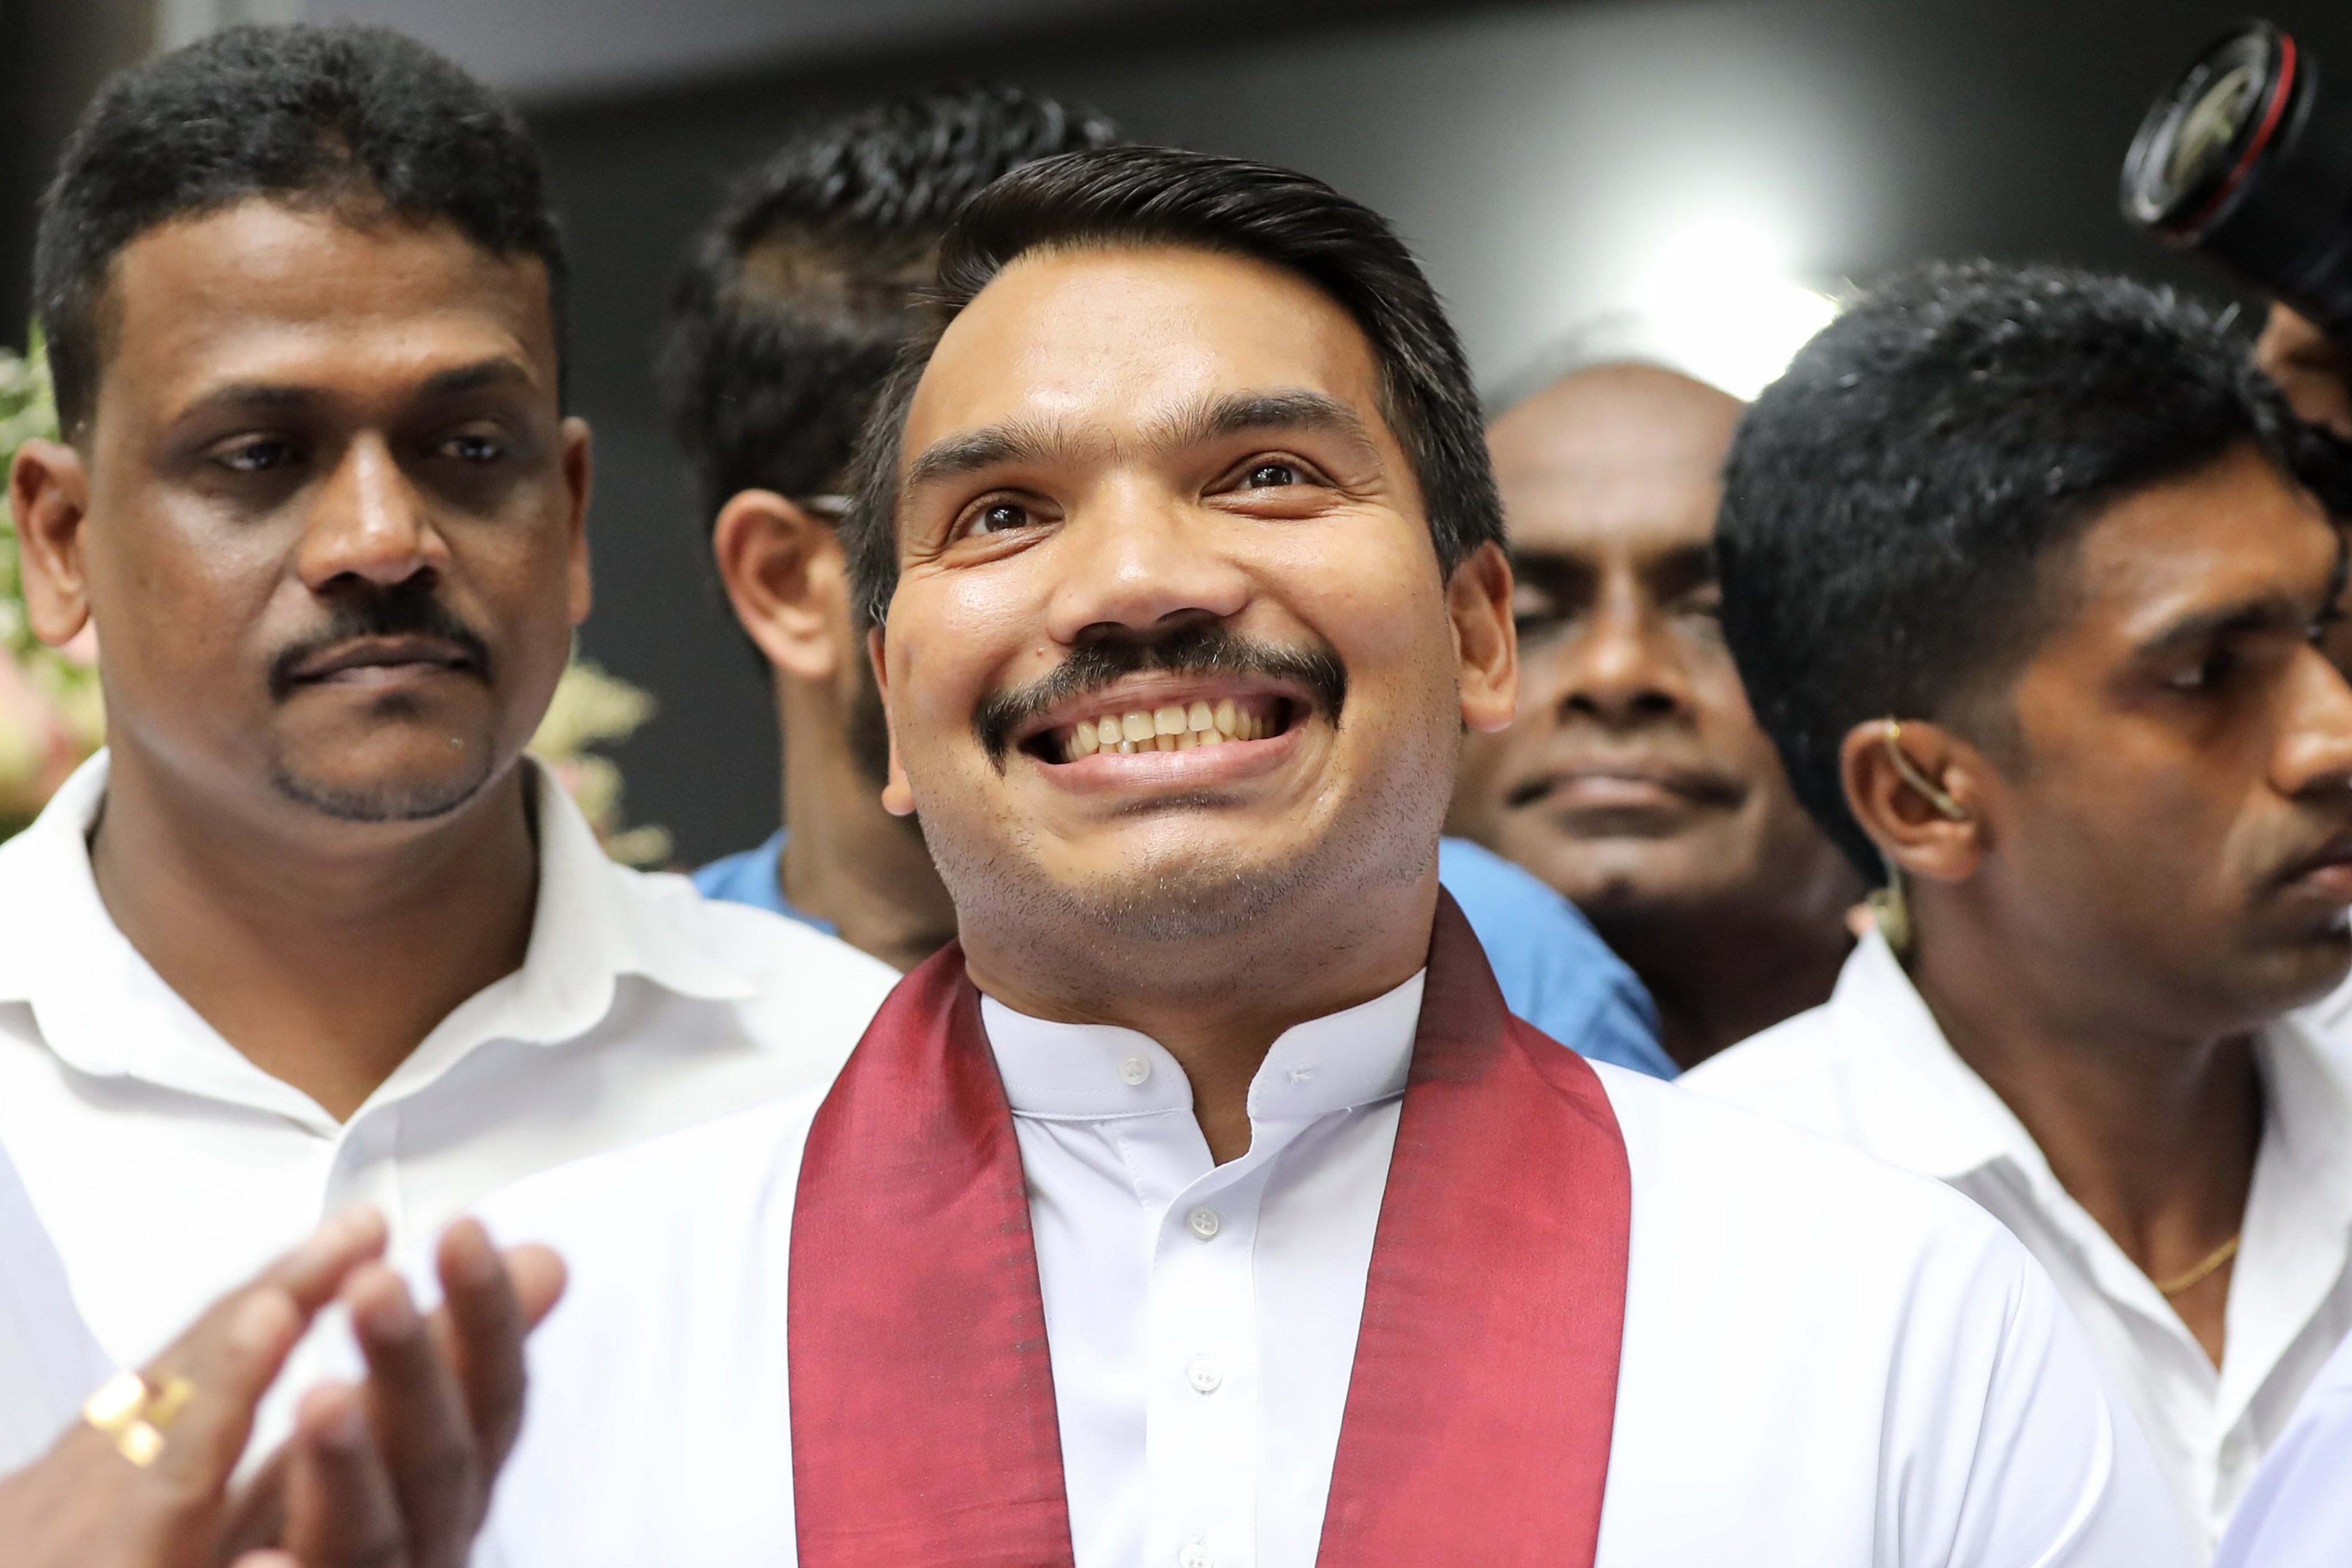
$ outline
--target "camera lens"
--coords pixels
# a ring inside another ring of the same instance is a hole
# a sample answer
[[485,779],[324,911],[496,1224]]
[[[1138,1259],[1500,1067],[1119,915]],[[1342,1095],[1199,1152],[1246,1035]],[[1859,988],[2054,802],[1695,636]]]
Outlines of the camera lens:
[[2125,162],[2119,196],[2126,219],[2165,242],[2207,252],[2260,289],[2289,303],[2339,339],[2352,342],[2352,94],[2323,95],[2317,62],[2287,32],[2257,20],[2235,27],[2210,45],[2147,112]]
[[2256,23],[2223,37],[2195,63],[2171,91],[2158,100],[2145,121],[2126,160],[2123,195],[2126,215],[2137,224],[2189,244],[2264,149],[2257,140],[2273,136],[2293,83],[2293,41],[2267,24]]

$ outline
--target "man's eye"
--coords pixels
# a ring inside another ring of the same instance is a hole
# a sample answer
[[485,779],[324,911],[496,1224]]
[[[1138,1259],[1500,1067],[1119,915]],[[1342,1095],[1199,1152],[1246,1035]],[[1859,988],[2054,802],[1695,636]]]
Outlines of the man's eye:
[[2236,670],[2238,659],[2229,649],[2218,649],[2193,666],[2176,674],[2166,684],[2177,691],[2196,692],[2212,689],[2226,681]]
[[1011,500],[996,500],[985,503],[975,510],[966,530],[969,534],[982,536],[1029,526],[1035,520],[1029,509],[1019,501]]
[[1279,488],[1305,483],[1298,467],[1286,462],[1270,461],[1255,465],[1245,474],[1243,483],[1244,489]]
[[232,471],[243,473],[258,473],[278,468],[293,461],[299,456],[292,443],[278,439],[256,439],[238,443],[217,455],[215,461]]
[[466,434],[451,437],[444,443],[441,449],[444,454],[467,463],[487,463],[495,461],[506,455],[503,444],[493,437],[478,434]]

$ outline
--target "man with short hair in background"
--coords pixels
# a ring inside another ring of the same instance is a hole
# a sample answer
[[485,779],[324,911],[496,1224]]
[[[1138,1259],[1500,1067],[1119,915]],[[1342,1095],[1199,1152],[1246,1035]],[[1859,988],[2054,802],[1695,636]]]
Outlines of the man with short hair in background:
[[212,1300],[350,1203],[373,1202],[405,1252],[491,1188],[534,1171],[824,1080],[845,1057],[894,977],[835,941],[612,863],[560,784],[525,756],[588,607],[589,431],[562,405],[563,256],[523,125],[489,90],[420,45],[380,29],[234,27],[122,73],[100,92],[64,153],[42,213],[36,277],[64,439],[25,444],[10,489],[32,629],[55,644],[96,626],[110,742],[0,854],[0,1131],[91,1329],[118,1364],[138,1365]]
[[1489,426],[1488,440],[1510,532],[1523,674],[1519,709],[1507,730],[1467,737],[1450,826],[1528,868],[1571,900],[1641,979],[1657,1006],[1664,1052],[1682,1068],[1826,998],[1852,942],[1845,918],[1863,890],[1851,867],[1795,801],[1772,745],[1755,723],[1722,637],[1713,543],[1723,456],[1743,405],[1724,392],[1658,364],[1608,361],[1581,367],[1514,404]]
[[[911,969],[953,935],[953,912],[917,822],[881,808],[887,736],[835,534],[856,433],[914,320],[909,308],[952,215],[991,179],[1040,157],[1110,144],[1118,132],[1101,115],[1013,88],[980,85],[935,91],[861,109],[796,136],[749,177],[693,245],[676,288],[661,375],[675,432],[692,458],[705,501],[719,574],[739,621],[772,668],[783,762],[783,828],[763,844],[705,866],[696,879],[709,896],[752,903],[829,931],[901,969]],[[1513,1006],[1552,1034],[1601,1058],[1666,1077],[1674,1069],[1656,1045],[1650,1005],[1628,970],[1552,890],[1475,843],[1447,840],[1443,874],[1486,943]]]
[[2347,544],[2316,492],[2334,484],[2316,438],[2207,312],[2145,285],[2059,270],[1978,265],[1925,269],[1867,296],[1814,340],[1748,413],[1731,451],[1719,537],[1726,631],[1751,700],[1801,799],[1854,860],[1890,885],[1831,1000],[1695,1069],[1688,1086],[1951,1183],[2008,1225],[2053,1276],[2152,1438],[2181,1512],[2209,1552],[2263,1457],[2352,1318],[2352,1064],[2292,1012],[2336,985],[2352,962],[2352,689],[2321,646],[2344,608]]

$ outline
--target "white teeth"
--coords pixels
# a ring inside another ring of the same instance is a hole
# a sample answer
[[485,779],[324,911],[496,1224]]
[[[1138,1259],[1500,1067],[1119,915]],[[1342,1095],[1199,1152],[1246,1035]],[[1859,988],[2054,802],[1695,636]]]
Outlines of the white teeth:
[[1214,729],[1213,711],[1205,700],[1194,700],[1186,710],[1186,727],[1192,731],[1207,731]]
[[1174,738],[1177,751],[1196,749],[1202,743],[1202,737],[1196,732],[1187,731]]
[[1121,754],[1133,754],[1137,750],[1136,742],[1129,741],[1122,741],[1117,747],[1118,752]]
[[1172,735],[1184,732],[1188,728],[1185,708],[1176,705],[1157,708],[1152,716],[1157,734]]
[[1235,705],[1232,699],[1220,700],[1213,711],[1213,721],[1215,730],[1229,740],[1236,735],[1238,722]]
[[1177,733],[1161,733],[1155,738],[1156,750],[1162,752],[1171,752],[1178,749]]
[[1117,713],[1102,715],[1096,722],[1098,743],[1103,749],[1109,749],[1115,746],[1123,736],[1122,721]]
[[1075,727],[1069,752],[1072,760],[1093,754],[1098,748],[1097,730],[1093,722],[1080,720]]
[[1121,720],[1121,729],[1124,740],[1139,743],[1150,740],[1156,732],[1152,716],[1149,711],[1137,710],[1126,713]]

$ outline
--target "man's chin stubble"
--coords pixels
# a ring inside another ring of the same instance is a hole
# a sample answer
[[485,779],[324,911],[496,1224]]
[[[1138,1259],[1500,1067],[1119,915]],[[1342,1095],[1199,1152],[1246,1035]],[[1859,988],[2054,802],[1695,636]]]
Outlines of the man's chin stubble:
[[282,798],[341,822],[380,824],[427,821],[449,816],[463,807],[486,787],[491,777],[490,759],[485,754],[464,775],[427,782],[338,785],[306,777],[281,763],[272,768],[271,785]]

